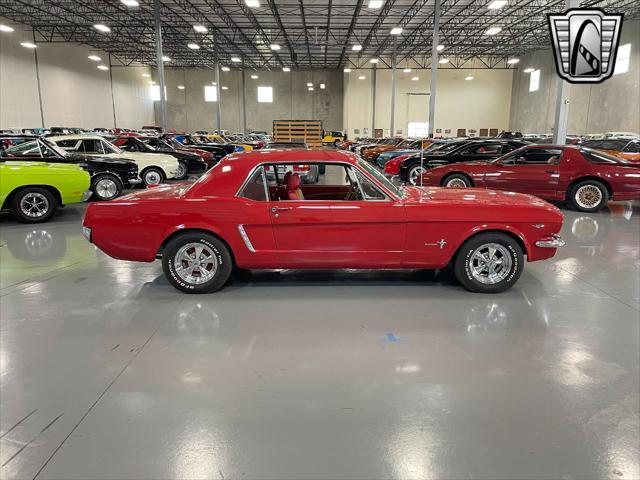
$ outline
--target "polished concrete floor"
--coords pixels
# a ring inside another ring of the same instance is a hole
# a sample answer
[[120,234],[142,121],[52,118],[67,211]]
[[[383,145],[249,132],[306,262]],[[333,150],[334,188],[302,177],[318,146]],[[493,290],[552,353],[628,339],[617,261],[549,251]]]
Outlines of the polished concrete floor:
[[4,216],[0,221],[0,478],[106,479],[111,478],[291,478],[600,479],[639,479],[640,208],[621,202],[596,215],[567,211],[563,234],[569,244],[551,261],[528,264],[517,286],[502,295],[471,295],[447,277],[429,272],[259,272],[237,279],[221,293],[203,296],[182,295],[165,281],[159,264],[137,264],[112,260],[83,240],[80,230],[82,208],[67,208],[49,224],[25,227]]

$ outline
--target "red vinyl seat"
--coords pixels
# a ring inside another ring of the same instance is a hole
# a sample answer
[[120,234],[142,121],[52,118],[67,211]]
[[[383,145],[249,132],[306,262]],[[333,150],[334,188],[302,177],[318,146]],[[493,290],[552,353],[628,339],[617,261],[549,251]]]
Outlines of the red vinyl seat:
[[301,181],[299,176],[297,173],[293,173],[289,176],[285,176],[286,180],[287,196],[289,200],[304,200],[304,196],[302,191],[300,188]]

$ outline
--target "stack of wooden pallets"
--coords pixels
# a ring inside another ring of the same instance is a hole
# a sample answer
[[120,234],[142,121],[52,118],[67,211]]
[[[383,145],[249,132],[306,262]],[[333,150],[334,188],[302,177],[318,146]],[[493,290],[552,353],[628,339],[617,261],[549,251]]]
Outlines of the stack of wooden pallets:
[[318,148],[322,147],[322,121],[318,120],[273,120],[273,134],[274,142],[305,142],[309,148]]

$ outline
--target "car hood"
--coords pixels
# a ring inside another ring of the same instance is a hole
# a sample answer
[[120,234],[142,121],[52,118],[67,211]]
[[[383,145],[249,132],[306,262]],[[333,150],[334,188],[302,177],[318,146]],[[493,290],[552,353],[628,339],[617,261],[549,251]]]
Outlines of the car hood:
[[83,171],[85,170],[73,163],[62,163],[48,162],[32,161],[10,160],[8,159],[0,162],[0,166],[4,166],[9,167],[13,170],[21,170],[28,169],[37,171],[38,173],[48,171],[70,171],[72,172]]
[[491,190],[479,188],[467,188],[463,189],[436,187],[412,187],[406,186],[403,190],[405,204],[416,204],[434,202],[443,202],[455,204],[468,204],[490,206],[511,206],[509,207],[529,206],[548,207],[553,210],[557,210],[557,208],[545,201],[537,197],[530,195],[512,192]]

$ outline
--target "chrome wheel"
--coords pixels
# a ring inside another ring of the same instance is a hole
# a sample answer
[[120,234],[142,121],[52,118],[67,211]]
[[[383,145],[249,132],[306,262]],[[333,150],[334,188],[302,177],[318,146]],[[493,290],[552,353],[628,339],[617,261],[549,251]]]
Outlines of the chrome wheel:
[[46,196],[38,192],[29,192],[20,201],[20,208],[23,214],[31,218],[40,218],[47,214],[50,208],[50,203]]
[[154,170],[148,170],[144,175],[144,181],[146,185],[155,185],[160,184],[162,180],[162,176],[161,175],[158,171]]
[[582,186],[576,191],[575,196],[575,200],[576,204],[582,208],[587,209],[591,209],[597,207],[602,202],[603,198],[603,194],[601,190],[596,186],[591,184],[587,184]]
[[118,187],[116,183],[113,179],[109,178],[103,178],[96,183],[95,189],[96,193],[100,198],[105,200],[109,200],[115,197],[118,191]]
[[414,166],[409,172],[409,183],[414,186],[418,184],[420,176],[426,171],[426,169],[420,166]]
[[507,248],[497,243],[486,243],[477,248],[469,258],[468,267],[473,278],[480,283],[493,285],[499,283],[505,279],[511,271],[513,263],[511,255]]
[[181,162],[178,163],[178,168],[176,171],[175,178],[180,179],[186,177],[188,172],[187,169],[186,165]]
[[190,284],[202,284],[207,282],[214,277],[218,268],[218,261],[213,249],[201,243],[188,243],[180,248],[177,252],[174,258],[174,266],[176,274],[184,281]]
[[465,188],[468,186],[467,185],[463,179],[459,178],[452,178],[445,183],[445,186],[449,188]]

